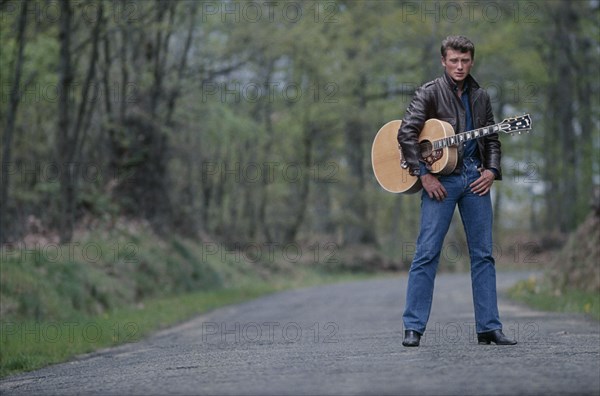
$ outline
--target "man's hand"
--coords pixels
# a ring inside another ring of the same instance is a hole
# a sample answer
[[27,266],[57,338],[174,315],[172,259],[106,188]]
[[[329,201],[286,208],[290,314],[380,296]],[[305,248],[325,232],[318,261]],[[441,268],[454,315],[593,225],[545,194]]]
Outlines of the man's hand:
[[446,198],[447,192],[443,185],[439,181],[436,177],[429,173],[428,173],[421,176],[420,179],[423,187],[428,194],[431,199],[436,199],[437,201],[441,201]]
[[481,172],[481,176],[476,180],[472,183],[470,185],[472,192],[481,196],[487,194],[490,190],[493,183],[495,179],[495,176],[493,172],[487,169],[486,169]]

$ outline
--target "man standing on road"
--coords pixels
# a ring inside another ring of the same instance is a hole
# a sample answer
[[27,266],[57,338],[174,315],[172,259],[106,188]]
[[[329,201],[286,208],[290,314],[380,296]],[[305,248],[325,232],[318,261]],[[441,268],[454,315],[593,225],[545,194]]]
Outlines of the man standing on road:
[[501,179],[500,144],[497,133],[463,143],[458,148],[458,165],[451,175],[437,177],[430,173],[419,152],[418,137],[427,119],[436,118],[450,123],[456,133],[471,130],[495,124],[489,97],[470,74],[474,61],[474,44],[465,36],[449,36],[441,43],[441,61],[445,70],[444,75],[418,89],[407,109],[398,133],[398,141],[411,175],[419,176],[423,189],[421,200],[421,221],[416,251],[409,273],[406,303],[403,319],[405,334],[403,346],[419,346],[420,339],[425,330],[432,304],[435,277],[443,242],[448,231],[457,203],[466,234],[471,264],[471,275],[477,337],[480,344],[514,345],[517,341],[509,339],[503,334],[497,304],[495,262],[492,256],[492,224],[493,218],[490,190],[495,179]]

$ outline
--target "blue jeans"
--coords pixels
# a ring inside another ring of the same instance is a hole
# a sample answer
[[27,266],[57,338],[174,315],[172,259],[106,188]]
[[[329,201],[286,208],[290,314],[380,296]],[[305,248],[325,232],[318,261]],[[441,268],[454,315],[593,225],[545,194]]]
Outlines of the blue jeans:
[[430,198],[423,189],[421,200],[421,222],[416,251],[409,272],[406,304],[403,319],[405,330],[415,330],[423,335],[430,314],[433,296],[434,282],[443,242],[448,230],[457,203],[466,234],[471,264],[471,278],[476,327],[477,333],[502,329],[497,306],[495,262],[492,256],[492,232],[493,214],[490,193],[482,196],[472,193],[469,184],[481,176],[479,172],[480,161],[468,158],[464,160],[462,173],[439,177],[447,192],[447,197],[441,202]]

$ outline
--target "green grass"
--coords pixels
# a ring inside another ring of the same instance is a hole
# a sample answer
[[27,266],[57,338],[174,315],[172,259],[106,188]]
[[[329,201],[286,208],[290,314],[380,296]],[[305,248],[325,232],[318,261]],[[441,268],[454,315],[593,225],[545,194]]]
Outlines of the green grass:
[[181,296],[155,299],[147,301],[135,308],[118,309],[98,316],[83,316],[57,321],[2,321],[0,329],[0,377],[24,371],[33,370],[50,364],[64,361],[74,356],[99,349],[124,343],[138,341],[152,332],[221,306],[248,300],[276,290],[273,286],[263,284],[252,287],[244,287],[186,294]]
[[83,315],[57,320],[48,320],[36,321],[30,320],[0,321],[0,378],[26,371],[34,370],[52,364],[66,361],[76,356],[112,346],[138,341],[156,331],[176,324],[219,307],[249,300],[270,293],[286,289],[343,281],[362,279],[374,276],[363,274],[339,274],[321,273],[315,270],[306,270],[299,276],[289,279],[278,278],[265,282],[245,282],[243,286],[183,294],[178,296],[149,299],[133,307],[115,309],[99,315]]
[[509,296],[534,308],[546,311],[557,312],[582,313],[588,315],[596,320],[600,320],[600,295],[597,293],[573,289],[560,290],[552,288],[548,282],[536,280],[534,277],[529,279],[519,282],[509,290]]

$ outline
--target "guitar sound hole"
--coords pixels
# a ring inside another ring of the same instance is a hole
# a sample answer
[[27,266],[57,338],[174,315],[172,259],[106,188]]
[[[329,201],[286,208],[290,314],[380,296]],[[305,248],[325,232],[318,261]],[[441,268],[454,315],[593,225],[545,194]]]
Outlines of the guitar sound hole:
[[428,141],[421,141],[420,144],[421,156],[424,157],[429,157],[432,153],[433,150],[432,143]]

